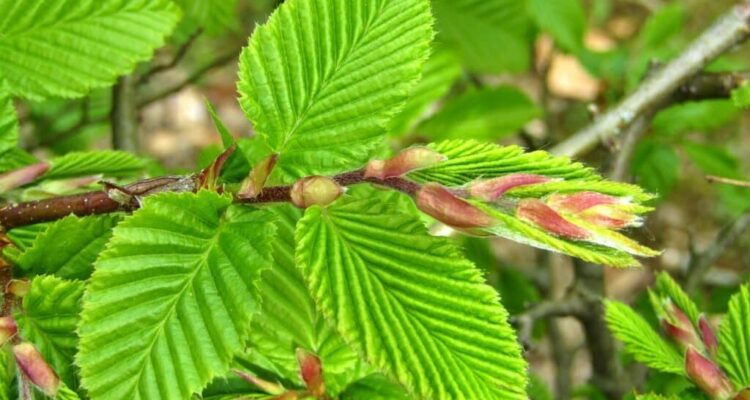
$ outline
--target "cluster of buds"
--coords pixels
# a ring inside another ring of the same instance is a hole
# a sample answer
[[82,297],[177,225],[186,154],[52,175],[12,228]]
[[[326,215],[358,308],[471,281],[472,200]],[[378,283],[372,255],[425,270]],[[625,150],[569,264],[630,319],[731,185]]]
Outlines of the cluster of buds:
[[272,400],[294,400],[313,397],[317,399],[324,400],[329,399],[325,387],[322,364],[320,358],[316,355],[302,349],[297,349],[296,355],[300,370],[300,377],[305,386],[306,390],[302,390],[286,389],[280,384],[267,381],[246,372],[235,370],[234,373],[244,380],[254,385],[272,396]]
[[40,353],[31,343],[24,342],[13,346],[13,352],[16,363],[26,378],[48,396],[55,397],[60,387],[61,383],[59,378]]
[[4,193],[32,182],[46,173],[50,167],[49,163],[41,162],[0,174],[0,193]]

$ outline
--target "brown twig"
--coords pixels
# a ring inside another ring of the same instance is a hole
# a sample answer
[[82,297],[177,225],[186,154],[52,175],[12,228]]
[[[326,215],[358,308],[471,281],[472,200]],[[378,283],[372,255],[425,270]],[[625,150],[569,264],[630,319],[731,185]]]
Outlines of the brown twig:
[[140,149],[139,142],[138,109],[136,103],[136,88],[133,75],[128,75],[120,78],[112,90],[112,108],[110,117],[112,128],[112,144],[114,149],[122,150],[138,154]]
[[750,182],[728,178],[710,175],[709,175],[704,178],[710,183],[726,184],[739,187],[743,187],[750,188]]
[[202,28],[198,28],[195,32],[193,32],[181,46],[177,50],[169,62],[154,65],[139,78],[138,83],[140,85],[147,83],[153,76],[171,69],[175,67],[185,56],[197,38],[202,34],[203,30]]

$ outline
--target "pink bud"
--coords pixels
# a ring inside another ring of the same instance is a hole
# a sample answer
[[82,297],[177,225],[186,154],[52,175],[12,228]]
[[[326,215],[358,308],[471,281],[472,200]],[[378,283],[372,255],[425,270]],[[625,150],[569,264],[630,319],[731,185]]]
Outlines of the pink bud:
[[667,298],[666,303],[664,309],[667,313],[667,318],[678,326],[682,329],[687,330],[693,329],[694,327],[693,323],[690,319],[671,299]]
[[434,218],[450,226],[461,229],[488,227],[498,224],[496,220],[475,206],[464,200],[456,196],[441,185],[433,183],[429,183],[422,186],[416,194],[416,202],[419,209]]
[[411,147],[402,151],[394,157],[388,160],[371,160],[366,167],[364,175],[365,178],[376,178],[381,180],[394,177],[398,177],[412,171],[432,166],[446,160],[445,156],[431,149],[424,147]]
[[24,297],[28,293],[30,286],[29,280],[21,280],[13,279],[8,282],[7,288],[7,292],[11,293],[17,297]]
[[715,357],[718,349],[718,341],[713,329],[708,321],[705,316],[706,315],[701,315],[698,322],[698,326],[700,331],[703,342],[709,354],[713,357]]
[[343,192],[343,190],[340,185],[330,178],[319,176],[312,176],[298,180],[293,186],[290,192],[292,203],[301,208],[306,208],[315,205],[325,206],[336,200]]
[[560,212],[576,214],[595,206],[604,205],[616,204],[619,200],[615,197],[595,192],[586,191],[573,194],[555,194],[550,196],[547,201],[547,204],[554,209]]
[[666,320],[662,320],[662,326],[666,335],[683,349],[687,348],[691,346],[698,348],[702,348],[702,344],[700,340],[697,336],[693,328],[683,328],[673,324]]
[[619,229],[630,226],[638,226],[642,224],[642,220],[636,215],[621,208],[616,205],[598,205],[590,208],[580,213],[579,217],[590,223],[603,227],[611,229]]
[[272,395],[280,395],[285,393],[285,388],[281,385],[264,380],[246,372],[238,370],[233,370],[234,373],[242,379],[251,384],[259,388],[265,392]]
[[734,391],[733,385],[722,371],[711,361],[699,353],[696,349],[691,346],[687,349],[685,363],[685,367],[687,374],[697,387],[707,394],[713,399],[728,399],[732,398]]
[[559,214],[540,200],[536,199],[524,199],[519,202],[516,212],[517,216],[522,219],[528,221],[553,234],[559,236],[574,239],[585,239],[590,236],[589,232],[582,228],[565,219]]
[[13,346],[13,351],[16,362],[23,373],[33,384],[37,386],[47,395],[53,397],[56,395],[60,385],[60,380],[56,374],[43,358],[36,348],[31,344],[26,342]]
[[507,191],[515,187],[542,183],[551,181],[552,179],[544,176],[531,174],[511,174],[500,177],[486,180],[476,181],[469,186],[469,191],[472,196],[485,201],[491,202],[496,200],[500,197]]
[[233,144],[222,153],[207,167],[201,171],[197,178],[197,185],[198,189],[206,189],[212,191],[219,191],[218,181],[224,165],[229,158],[236,149],[236,144]]
[[317,356],[300,348],[296,349],[296,355],[300,368],[300,374],[302,379],[311,395],[315,397],[321,397],[325,395],[325,387],[321,361]]
[[733,399],[734,400],[750,400],[750,387],[748,387],[739,392]]
[[237,198],[246,199],[254,198],[259,195],[272,171],[277,162],[278,156],[277,154],[272,154],[261,161],[254,167],[247,178],[242,182],[241,187],[237,194]]
[[50,166],[47,162],[41,162],[27,166],[0,174],[0,193],[6,192],[32,182],[47,172]]
[[9,316],[4,317],[0,317],[0,345],[3,345],[17,334],[17,326],[15,320]]

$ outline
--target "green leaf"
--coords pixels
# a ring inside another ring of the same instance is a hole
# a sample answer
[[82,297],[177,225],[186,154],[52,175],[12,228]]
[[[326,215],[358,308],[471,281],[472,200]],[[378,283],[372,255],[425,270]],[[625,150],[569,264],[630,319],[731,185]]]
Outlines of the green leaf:
[[733,103],[737,108],[744,109],[750,108],[750,84],[745,84],[740,87],[732,91],[731,95]]
[[10,346],[0,347],[0,400],[17,400],[18,391],[15,386],[16,368],[15,360],[10,350]]
[[660,8],[648,18],[641,31],[638,38],[638,42],[642,51],[649,51],[663,47],[665,42],[683,32],[683,23],[685,11],[684,6],[676,2],[672,3]]
[[731,298],[728,311],[721,323],[720,329],[718,358],[721,366],[727,373],[736,386],[740,388],[750,387],[750,322],[750,286],[743,284],[738,293]]
[[663,297],[667,297],[684,312],[689,319],[697,326],[698,319],[701,313],[694,301],[689,297],[675,280],[666,272],[662,272],[657,275],[655,286],[656,284],[656,289]]
[[461,67],[453,53],[442,46],[433,46],[433,53],[424,65],[421,78],[413,90],[403,109],[390,122],[388,132],[395,137],[410,132],[428,109],[431,104],[447,93],[461,72]]
[[653,369],[674,374],[684,375],[683,357],[652,328],[645,319],[628,306],[616,301],[605,300],[606,313],[605,318],[610,329],[616,338],[624,343],[626,352],[631,355],[638,361]]
[[705,173],[715,175],[727,177],[740,177],[739,164],[738,160],[730,153],[722,147],[707,144],[703,144],[687,141],[682,141],[681,144],[683,150],[694,163]]
[[0,77],[0,156],[17,146],[18,141],[19,129],[15,108],[11,97],[1,76]]
[[272,242],[273,266],[263,272],[259,286],[262,303],[261,312],[253,319],[250,337],[250,352],[248,360],[266,369],[274,371],[299,386],[304,385],[299,376],[299,366],[295,353],[296,348],[303,348],[316,354],[321,358],[326,385],[329,394],[335,395],[351,382],[363,376],[366,371],[365,365],[358,356],[326,322],[317,310],[313,299],[308,292],[301,274],[294,259],[295,244],[294,235],[295,226],[301,215],[300,210],[290,205],[281,205],[269,209],[276,215],[277,238]]
[[216,35],[233,28],[237,27],[237,0],[223,0],[217,1],[195,0],[175,0],[182,10],[184,17],[183,24],[187,24],[191,26],[201,26],[208,35]]
[[168,193],[145,197],[143,207],[117,226],[105,252],[98,259],[84,297],[82,319],[79,329],[80,345],[77,362],[81,369],[82,382],[92,399],[150,399],[155,398],[186,399],[200,390],[214,378],[227,372],[233,357],[241,351],[249,333],[251,317],[258,308],[258,291],[256,287],[262,269],[269,265],[269,241],[273,234],[272,216],[265,212],[231,204],[231,198],[203,191],[198,193]]
[[707,132],[721,127],[731,122],[737,118],[739,113],[730,100],[721,100],[707,100],[696,102],[688,102],[672,106],[666,109],[661,111],[655,116],[652,124],[655,134],[675,136],[693,131]]
[[26,275],[53,274],[59,277],[69,279],[87,279],[93,271],[93,264],[112,235],[112,230],[121,218],[115,215],[109,215],[78,217],[72,215],[52,223],[40,234],[35,238],[31,247],[24,251],[16,262]]
[[0,173],[5,172],[9,170],[16,169],[36,162],[37,160],[32,156],[19,148],[12,148],[1,155],[0,160]]
[[88,176],[93,175],[101,175],[109,177],[121,177],[137,175],[143,171],[145,167],[144,161],[133,154],[121,151],[108,150],[103,151],[73,152],[51,160],[51,169],[41,178],[46,179],[59,179]]
[[243,110],[273,151],[280,154],[274,174],[281,180],[289,180],[312,174],[326,175],[360,166],[367,160],[377,144],[383,141],[388,121],[400,110],[418,78],[429,52],[432,20],[428,0],[370,0],[353,2],[349,0],[288,0],[279,7],[266,24],[256,29],[240,58],[238,89]]
[[478,73],[523,72],[529,68],[531,55],[530,22],[527,13],[525,0],[433,0],[432,4],[440,39],[453,47],[466,67]]
[[81,299],[84,289],[84,283],[80,281],[71,281],[52,276],[40,276],[31,280],[29,292],[24,296],[22,304],[23,310],[18,310],[13,314],[18,324],[20,334],[26,341],[31,341],[67,385],[74,387],[78,386],[76,372],[72,362],[76,352],[78,339],[76,333],[76,329],[81,309]]
[[235,143],[235,139],[229,131],[228,129],[220,118],[215,108],[211,102],[207,99],[205,99],[205,104],[211,118],[220,136],[225,150],[230,147]]
[[41,223],[19,227],[13,229],[7,232],[7,235],[11,240],[15,247],[19,248],[21,251],[25,251],[33,245],[37,237],[45,232],[52,223],[53,222],[44,222],[46,223]]
[[557,44],[565,50],[575,52],[583,48],[583,40],[586,27],[586,17],[581,0],[529,0],[529,6],[530,14],[540,28],[550,34],[555,40]]
[[417,128],[418,133],[424,133],[434,140],[465,138],[492,140],[516,133],[528,122],[541,115],[541,111],[522,91],[510,86],[500,87],[471,91],[447,102],[441,110]]
[[390,381],[384,376],[380,374],[374,374],[366,377],[351,384],[341,395],[341,400],[410,400],[411,398],[407,395],[402,387]]
[[636,148],[631,165],[631,169],[636,178],[636,182],[649,191],[658,194],[660,198],[665,198],[671,191],[679,179],[680,165],[680,161],[679,157],[671,145],[654,140],[647,139],[641,141]]
[[57,96],[69,98],[83,96],[92,89],[111,85],[118,75],[126,74],[133,70],[137,63],[151,59],[154,49],[163,44],[166,36],[174,27],[179,17],[179,10],[168,0],[43,0],[32,2],[12,0],[0,0],[0,32],[4,32],[0,39],[0,74],[6,78],[12,94],[36,100]]
[[363,354],[372,365],[404,386],[417,397],[440,399],[463,397],[470,398],[525,399],[526,365],[512,329],[507,322],[507,313],[499,303],[496,292],[485,284],[481,272],[446,239],[429,236],[420,220],[414,216],[391,211],[388,205],[376,200],[360,200],[347,197],[325,209],[316,206],[308,209],[296,228],[297,260],[307,281],[308,288],[320,309],[347,341]]

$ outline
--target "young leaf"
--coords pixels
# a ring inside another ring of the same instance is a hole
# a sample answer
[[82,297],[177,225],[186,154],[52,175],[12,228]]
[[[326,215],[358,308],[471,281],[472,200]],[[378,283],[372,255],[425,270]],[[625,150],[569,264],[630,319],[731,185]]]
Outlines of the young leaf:
[[4,157],[4,153],[16,147],[18,140],[18,122],[14,105],[11,97],[2,78],[0,78],[0,156]]
[[15,228],[7,232],[8,237],[14,245],[22,251],[25,251],[33,245],[37,237],[45,232],[53,222],[49,222],[45,223],[41,223]]
[[720,327],[719,349],[718,358],[722,368],[726,371],[737,388],[750,387],[750,322],[750,286],[743,284],[738,293],[731,298],[728,311]]
[[384,376],[380,374],[373,374],[352,383],[341,395],[341,400],[359,400],[363,399],[372,400],[411,400],[402,387],[390,381]]
[[35,163],[37,160],[31,155],[19,148],[15,147],[8,150],[0,155],[0,173],[1,173]]
[[272,217],[266,212],[231,204],[230,198],[206,191],[197,193],[166,193],[145,198],[143,207],[115,228],[113,237],[99,259],[84,296],[82,318],[79,328],[80,348],[77,358],[83,384],[92,399],[146,399],[157,398],[186,399],[200,390],[215,377],[226,373],[234,356],[242,349],[248,336],[251,317],[258,308],[258,292],[256,286],[262,269],[269,265],[269,240],[273,235]]
[[77,381],[76,372],[73,366],[73,359],[76,352],[78,339],[76,333],[76,329],[81,309],[80,301],[84,290],[84,283],[80,281],[71,281],[52,276],[38,276],[31,281],[29,292],[24,296],[22,304],[23,310],[15,312],[14,316],[18,325],[20,335],[35,346],[64,382],[71,387],[77,387]]
[[60,179],[96,175],[101,175],[111,177],[133,176],[143,171],[145,167],[144,161],[133,154],[121,151],[109,150],[104,151],[94,151],[69,153],[51,160],[51,169],[41,178],[46,179]]
[[150,58],[155,48],[162,45],[166,36],[174,27],[179,17],[179,10],[172,2],[165,0],[43,0],[32,2],[12,0],[0,0],[0,32],[4,32],[0,39],[0,75],[6,77],[12,95],[38,100],[55,96],[70,98],[83,96],[92,89],[111,85],[118,75],[129,73],[137,64]]
[[632,161],[631,170],[635,174],[637,183],[653,193],[657,193],[660,198],[665,198],[671,191],[679,179],[680,163],[679,157],[672,146],[655,140],[646,139],[640,142],[637,147]]
[[0,348],[0,400],[13,400],[17,399],[17,390],[15,387],[15,382],[16,370],[15,361],[10,351],[9,345],[4,347]]
[[555,40],[559,46],[568,51],[575,52],[583,48],[583,40],[586,27],[586,18],[581,0],[556,0],[552,1],[544,0],[530,0],[529,5],[530,13],[535,20],[539,27],[548,32]]
[[212,35],[217,35],[228,29],[237,26],[237,16],[236,11],[238,0],[232,0],[210,1],[200,0],[176,0],[175,2],[179,5],[183,12],[183,24],[202,27],[207,34]]
[[35,238],[30,248],[23,252],[16,262],[26,275],[52,274],[62,278],[71,279],[87,279],[93,271],[93,264],[111,237],[113,228],[120,221],[120,217],[116,215],[109,215],[78,217],[70,215],[49,225],[46,230]]
[[240,104],[259,134],[266,139],[272,150],[280,155],[275,175],[282,181],[313,174],[325,175],[360,166],[366,161],[376,145],[382,141],[389,119],[399,111],[417,80],[429,52],[432,20],[428,0],[289,0],[280,6],[265,25],[257,28],[240,58],[238,90],[241,95]]
[[671,276],[666,272],[660,272],[656,279],[656,289],[662,296],[667,297],[689,318],[692,323],[697,326],[698,320],[700,316],[700,311],[695,303]]
[[520,128],[533,119],[541,115],[541,111],[522,91],[510,86],[503,86],[495,88],[478,90],[469,92],[447,102],[443,109],[417,127],[417,132],[429,135],[432,139],[437,140],[459,138],[471,138],[487,140],[493,140],[511,134],[517,133]]
[[461,66],[453,53],[442,46],[433,46],[433,53],[424,65],[421,78],[413,90],[403,109],[390,122],[388,132],[395,137],[409,132],[424,114],[430,105],[448,92],[453,83],[461,73]]
[[732,91],[731,95],[733,103],[737,108],[744,109],[750,108],[750,84],[745,84],[740,87]]
[[725,125],[736,119],[739,113],[730,101],[725,99],[707,100],[681,103],[667,108],[659,112],[653,119],[653,127],[655,134],[673,136],[688,133],[695,131],[709,132]]
[[466,66],[471,70],[478,73],[523,72],[530,67],[531,43],[529,38],[530,22],[527,13],[525,1],[509,0],[433,0],[432,4],[441,41],[443,40],[454,48]]
[[632,355],[635,359],[651,368],[661,371],[685,376],[683,357],[652,328],[645,319],[628,306],[620,302],[605,300],[606,314],[606,320],[615,337],[624,343],[626,352]]
[[325,209],[315,206],[307,209],[296,230],[297,256],[310,292],[321,310],[347,341],[363,354],[372,365],[403,385],[416,397],[443,399],[461,397],[472,398],[525,399],[526,365],[512,329],[507,322],[507,313],[499,303],[496,292],[485,284],[481,273],[447,240],[429,236],[418,217],[391,211],[383,202],[345,197]]
[[299,367],[295,354],[295,348],[302,348],[315,353],[321,358],[326,385],[330,394],[335,395],[351,382],[365,375],[367,368],[358,356],[326,322],[316,308],[314,301],[306,289],[303,278],[295,263],[294,254],[295,247],[294,238],[295,226],[301,215],[300,210],[290,205],[281,205],[269,209],[276,215],[276,239],[272,242],[273,266],[263,272],[259,286],[262,307],[260,313],[253,319],[250,337],[250,352],[248,360],[269,370],[275,371],[285,378],[302,386],[299,374]]

